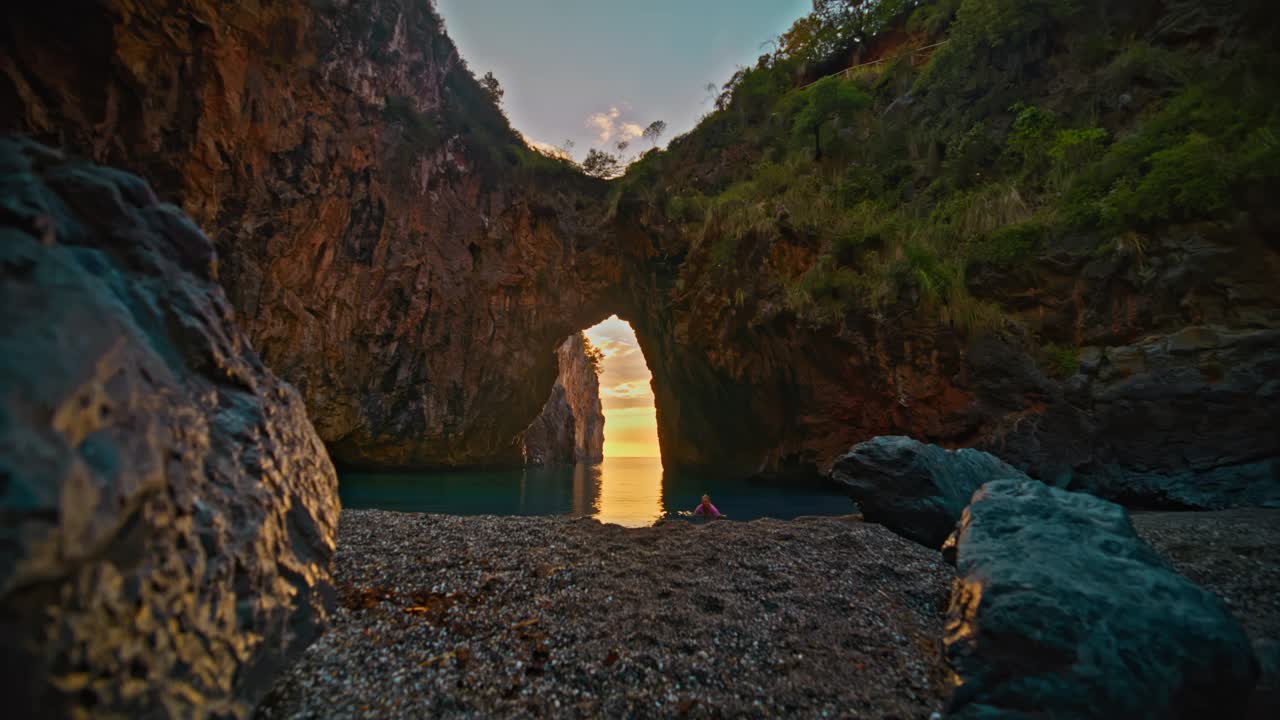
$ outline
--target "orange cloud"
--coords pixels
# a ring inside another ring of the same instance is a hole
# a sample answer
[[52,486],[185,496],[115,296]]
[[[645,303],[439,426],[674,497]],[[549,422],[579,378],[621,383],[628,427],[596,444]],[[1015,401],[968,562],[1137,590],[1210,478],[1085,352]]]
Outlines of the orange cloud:
[[651,386],[651,377],[633,330],[628,323],[614,316],[585,331],[587,338],[604,353],[600,380],[601,398],[605,416],[605,455],[611,457],[655,457],[659,455],[656,427],[656,414]]

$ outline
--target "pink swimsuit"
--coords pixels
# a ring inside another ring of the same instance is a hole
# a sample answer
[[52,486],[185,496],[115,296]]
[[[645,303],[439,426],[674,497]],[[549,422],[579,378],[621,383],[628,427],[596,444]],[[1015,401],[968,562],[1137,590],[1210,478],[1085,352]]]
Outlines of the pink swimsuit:
[[700,503],[695,510],[693,514],[696,515],[705,515],[712,518],[717,518],[721,516],[721,514],[712,503],[707,503],[705,506]]

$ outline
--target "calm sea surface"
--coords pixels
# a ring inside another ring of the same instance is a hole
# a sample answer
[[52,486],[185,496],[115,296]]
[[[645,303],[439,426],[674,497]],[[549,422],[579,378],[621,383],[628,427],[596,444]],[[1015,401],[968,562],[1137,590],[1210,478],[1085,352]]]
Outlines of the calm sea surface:
[[477,471],[405,474],[341,473],[339,487],[343,507],[466,515],[554,515],[591,516],[603,522],[632,527],[648,526],[662,517],[688,517],[705,491],[719,510],[732,520],[748,520],[766,517],[786,519],[807,515],[842,515],[854,512],[852,501],[831,487],[706,478],[686,473],[664,473],[659,458],[607,458],[600,464],[499,471]]

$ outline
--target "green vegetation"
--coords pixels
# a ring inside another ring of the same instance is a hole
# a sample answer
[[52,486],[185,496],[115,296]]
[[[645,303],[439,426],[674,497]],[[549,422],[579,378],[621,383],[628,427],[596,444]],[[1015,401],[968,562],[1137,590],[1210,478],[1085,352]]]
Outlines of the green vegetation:
[[[400,134],[389,150],[405,161],[459,147],[489,183],[512,178],[538,188],[549,177],[582,180],[582,172],[610,180],[612,213],[627,213],[657,237],[676,271],[676,293],[746,322],[782,311],[807,324],[825,327],[926,316],[961,333],[1000,331],[1011,317],[989,279],[1016,276],[1034,283],[1050,257],[1125,258],[1141,269],[1162,251],[1162,239],[1179,225],[1215,226],[1224,234],[1254,227],[1280,184],[1280,53],[1272,40],[1280,31],[1280,9],[1264,0],[1206,3],[1182,0],[815,0],[814,11],[776,41],[776,48],[717,88],[716,108],[691,132],[656,150],[667,125],[655,121],[641,136],[653,146],[617,178],[623,160],[609,151],[593,150],[583,165],[532,150],[514,133],[500,107],[502,88],[492,74],[478,80],[464,65],[455,65],[446,79],[444,113],[423,114],[409,98],[388,97],[383,113]],[[1076,350],[1040,340],[1042,365],[1051,373],[1067,377],[1079,366]],[[385,28],[362,28],[371,46],[387,41]]]
[[417,110],[412,98],[404,96],[388,96],[383,110],[384,118],[387,122],[397,125],[402,129],[404,140],[411,150],[419,152],[428,152],[441,145],[444,139],[442,129],[433,117]]
[[[1116,3],[1099,0],[942,0],[902,1],[818,0],[814,11],[779,39],[776,51],[736,73],[722,89],[715,109],[695,130],[634,163],[612,191],[639,204],[652,231],[683,238],[687,250],[676,286],[684,293],[720,299],[731,312],[746,314],[780,304],[808,323],[838,325],[852,316],[886,318],[916,306],[962,332],[998,329],[1007,314],[973,285],[980,268],[1033,268],[1044,254],[1071,252],[1126,253],[1142,262],[1172,225],[1246,223],[1280,181],[1280,92],[1275,84],[1280,57],[1272,42],[1279,12],[1261,0],[1206,5],[1185,0]],[[1049,346],[1044,353],[1053,371],[1068,375],[1078,363],[1073,349]],[[851,58],[863,64],[845,73]]]
[[1073,347],[1065,347],[1053,344],[1048,344],[1041,349],[1041,363],[1050,376],[1060,379],[1064,379],[1073,375],[1078,372],[1080,364],[1079,351]]
[[[603,179],[608,179],[618,176],[622,171],[622,162],[618,156],[593,148],[588,153],[581,166],[582,171],[588,175]],[[621,144],[620,151],[626,151],[626,144]]]
[[[512,127],[501,108],[504,91],[492,72],[479,79],[459,60],[451,43],[438,41],[442,21],[429,3],[422,3],[403,16],[409,45],[430,47],[437,65],[450,68],[444,83],[444,112],[425,112],[418,108],[414,99],[406,96],[388,96],[385,100],[382,112],[384,120],[399,131],[398,137],[392,137],[388,148],[391,169],[407,183],[417,160],[438,154],[447,147],[464,153],[487,183],[495,184],[508,177],[523,179],[536,187],[549,176],[561,179],[580,178],[579,168],[569,160],[539,152],[529,147]],[[346,29],[367,46],[373,59],[386,60],[387,46],[394,33],[394,27],[376,22],[370,15],[363,24],[358,23]],[[327,1],[320,6],[323,12],[334,14],[336,6]]]
[[822,145],[821,138],[823,128],[845,116],[849,116],[870,106],[870,97],[851,83],[842,81],[834,77],[827,77],[815,83],[804,96],[799,111],[795,114],[794,129],[796,134],[806,138],[812,135],[815,149],[815,160],[822,160]]
[[584,354],[590,366],[596,375],[600,375],[603,371],[603,365],[604,355],[603,351],[592,343],[583,332],[579,332],[578,336],[582,343],[584,348]]

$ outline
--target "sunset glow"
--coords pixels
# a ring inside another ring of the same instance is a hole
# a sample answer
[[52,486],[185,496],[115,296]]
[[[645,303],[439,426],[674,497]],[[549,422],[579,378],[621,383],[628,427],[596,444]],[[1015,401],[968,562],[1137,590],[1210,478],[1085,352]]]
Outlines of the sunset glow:
[[651,376],[633,330],[629,324],[616,316],[612,317],[585,331],[587,338],[604,353],[603,370],[600,378],[601,398],[606,420],[604,450],[605,457],[656,457],[660,455],[657,437],[654,398],[650,384]]

